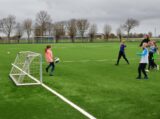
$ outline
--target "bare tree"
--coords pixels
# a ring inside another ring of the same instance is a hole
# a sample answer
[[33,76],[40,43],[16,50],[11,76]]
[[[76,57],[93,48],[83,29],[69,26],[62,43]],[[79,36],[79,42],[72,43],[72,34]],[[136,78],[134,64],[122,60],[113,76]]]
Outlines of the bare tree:
[[84,33],[88,30],[89,26],[89,23],[87,19],[78,19],[77,22],[77,29],[79,33],[80,34],[82,39],[84,38]]
[[112,39],[116,38],[116,35],[114,33],[110,33],[110,38]]
[[52,22],[48,22],[47,24],[46,22],[46,29],[47,35],[52,36],[53,34],[53,23]]
[[46,34],[47,28],[47,23],[51,23],[52,19],[51,21],[51,16],[46,12],[48,11],[39,11],[41,12],[37,13],[36,20],[36,27],[39,27],[40,28],[40,32],[41,36],[44,36]]
[[123,26],[124,29],[127,33],[127,40],[129,37],[130,31],[134,28],[139,25],[139,21],[135,19],[131,18],[129,18],[129,20],[128,18]]
[[25,21],[24,19],[23,26],[24,30],[27,34],[27,37],[29,43],[30,36],[32,32],[32,20],[30,19],[26,19]]
[[72,19],[68,21],[67,26],[67,30],[68,34],[70,37],[72,41],[73,44],[75,42],[75,38],[77,31],[76,23],[76,19]]
[[96,24],[92,24],[89,29],[90,42],[93,42],[93,38],[94,39],[97,32],[97,25]]
[[9,15],[9,16],[0,20],[0,27],[2,32],[7,35],[7,37],[9,40],[10,43],[10,36],[12,32],[15,27],[16,23],[16,19],[15,16],[11,15]]
[[120,40],[120,43],[122,39],[123,29],[121,25],[118,29],[117,27],[117,35]]
[[111,33],[112,27],[110,25],[106,24],[104,27],[104,31],[105,39],[108,41],[110,33]]
[[43,36],[42,35],[41,28],[42,27],[35,25],[34,30],[34,38],[37,44],[39,41],[39,37]]
[[16,33],[15,37],[16,37],[19,44],[20,41],[21,36],[22,38],[23,32],[23,26],[19,23],[17,23],[16,28]]
[[34,35],[35,37],[39,36],[37,37],[42,36],[41,33],[42,33],[41,30],[40,26],[35,26],[34,31]]
[[62,35],[63,37],[65,34],[65,23],[63,22],[57,22],[53,24],[53,29],[54,35],[56,39],[56,44],[58,42]]

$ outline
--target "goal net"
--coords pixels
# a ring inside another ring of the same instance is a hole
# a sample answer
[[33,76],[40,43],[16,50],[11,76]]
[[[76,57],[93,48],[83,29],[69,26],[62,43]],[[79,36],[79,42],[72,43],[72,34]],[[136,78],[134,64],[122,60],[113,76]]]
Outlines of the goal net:
[[35,36],[34,39],[36,43],[51,43],[55,42],[55,40],[53,36]]
[[9,75],[10,77],[14,82],[17,86],[28,85],[37,85],[42,83],[42,58],[41,54],[29,51],[23,51],[18,53],[14,62],[13,64],[12,62],[12,68]]

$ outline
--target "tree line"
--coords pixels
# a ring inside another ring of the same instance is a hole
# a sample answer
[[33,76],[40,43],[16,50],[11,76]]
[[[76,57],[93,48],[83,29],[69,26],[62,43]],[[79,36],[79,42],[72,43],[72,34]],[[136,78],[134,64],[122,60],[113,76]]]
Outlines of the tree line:
[[[21,22],[16,22],[16,17],[12,15],[10,15],[4,18],[0,19],[0,32],[6,35],[6,37],[9,41],[14,39],[20,40],[24,33],[27,35],[28,43],[31,37],[32,36],[36,37],[43,36],[54,36],[54,37],[57,43],[61,37],[64,36],[68,36],[71,40],[74,43],[77,36],[81,38],[82,40],[86,40],[84,38],[86,34],[89,38],[89,41],[92,42],[94,40],[98,30],[96,24],[92,24],[86,19],[71,19],[67,21],[63,21],[53,22],[51,15],[48,14],[47,11],[41,11],[37,13],[36,16],[35,20],[33,20],[29,18]],[[121,40],[124,33],[124,32],[128,32],[127,33],[126,37],[129,38],[131,34],[130,33],[132,29],[139,25],[139,21],[135,19],[131,18],[128,18],[124,23],[117,28],[117,33],[115,36],[112,32],[112,28],[111,25],[107,24],[104,25],[103,33],[104,37],[105,40],[108,41],[109,37],[117,37]],[[14,36],[11,36],[11,34],[14,34]]]

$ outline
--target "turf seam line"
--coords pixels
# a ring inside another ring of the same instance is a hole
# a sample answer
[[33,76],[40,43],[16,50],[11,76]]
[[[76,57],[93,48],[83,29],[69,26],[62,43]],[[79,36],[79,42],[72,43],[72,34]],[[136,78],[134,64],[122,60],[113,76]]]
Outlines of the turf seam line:
[[51,93],[55,95],[68,104],[72,107],[74,108],[85,116],[89,118],[90,119],[95,119],[97,118],[93,116],[80,107],[75,104],[60,94],[46,85],[44,83],[40,84],[46,89],[51,92]]
[[[67,61],[62,61],[63,63],[67,63],[80,62],[101,62],[112,61],[116,61],[118,59],[99,59],[97,60],[67,60],[69,61],[65,60]],[[140,58],[130,58],[130,60],[138,60]]]
[[[88,62],[102,62],[113,61],[117,61],[117,59],[92,59],[94,60],[90,59],[86,60],[88,59],[84,60],[64,60],[60,61],[63,63],[68,63],[81,62],[85,62],[83,63]],[[130,61],[138,60],[141,58],[128,58]],[[160,58],[156,58],[158,59],[154,59],[156,60],[160,60]],[[42,63],[47,63],[45,62],[44,62]]]

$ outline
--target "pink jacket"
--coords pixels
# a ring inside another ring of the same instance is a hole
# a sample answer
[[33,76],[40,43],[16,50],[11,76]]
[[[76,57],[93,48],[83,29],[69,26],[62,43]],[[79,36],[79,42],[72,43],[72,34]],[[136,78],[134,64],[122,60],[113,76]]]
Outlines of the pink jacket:
[[53,62],[53,57],[52,50],[51,49],[47,49],[47,51],[45,53],[45,58],[48,63]]

